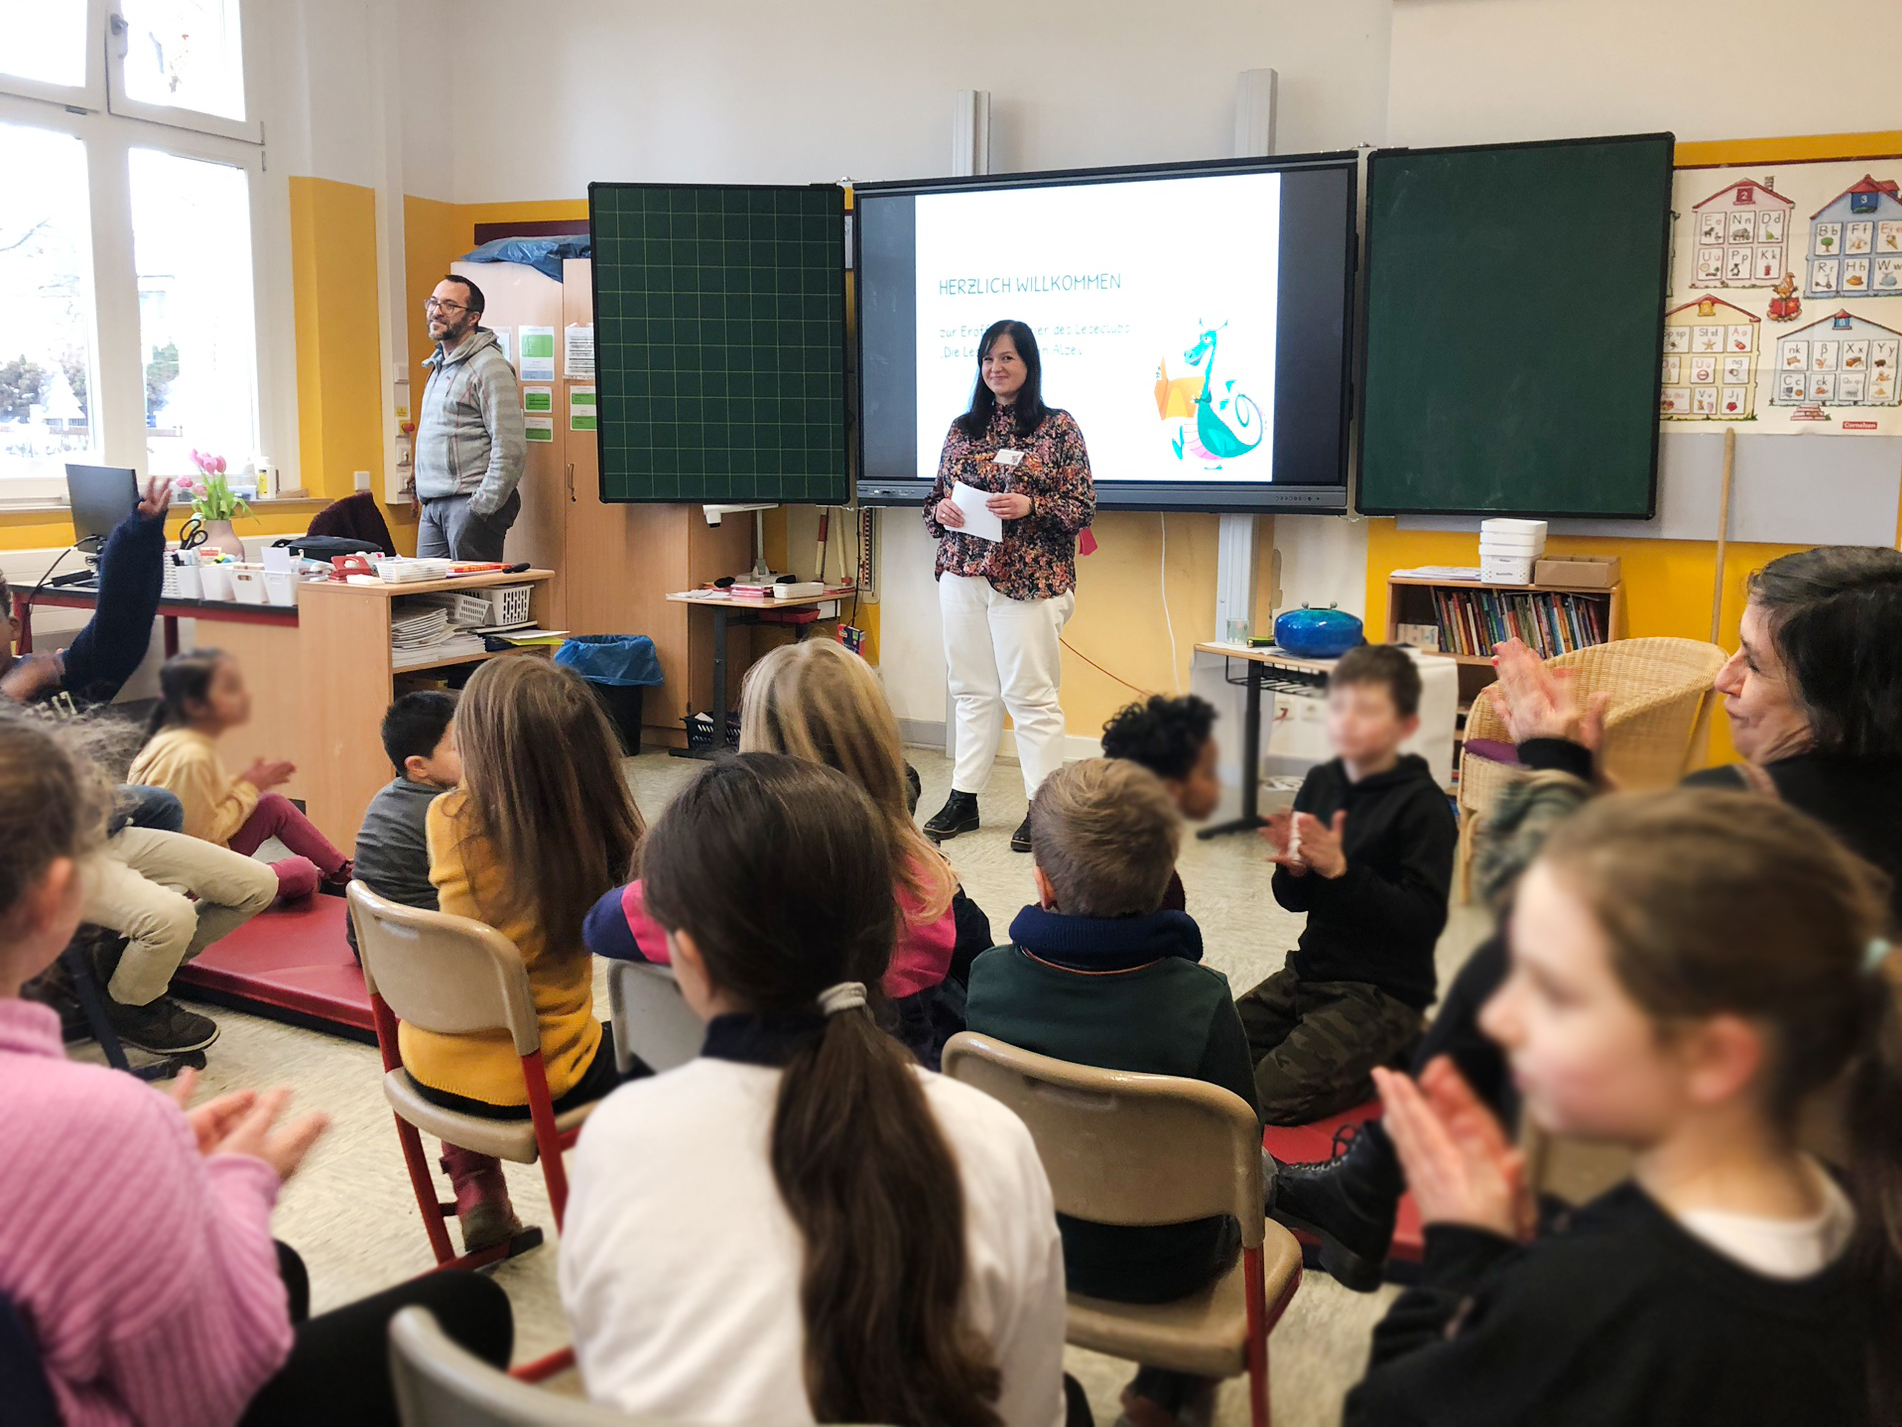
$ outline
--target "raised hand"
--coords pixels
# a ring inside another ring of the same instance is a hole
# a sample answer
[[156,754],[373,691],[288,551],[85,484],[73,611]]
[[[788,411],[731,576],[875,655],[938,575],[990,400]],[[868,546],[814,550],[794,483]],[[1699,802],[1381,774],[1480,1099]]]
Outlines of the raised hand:
[[238,1120],[208,1153],[247,1156],[261,1160],[272,1167],[283,1180],[294,1174],[311,1147],[328,1127],[329,1118],[321,1112],[313,1112],[299,1117],[278,1128],[275,1123],[292,1096],[289,1087],[278,1087],[256,1095],[252,1108]]
[[154,477],[148,481],[144,494],[137,507],[138,513],[145,519],[163,518],[169,510],[171,494],[174,482],[170,477]]
[[1295,830],[1295,814],[1291,809],[1282,808],[1268,815],[1266,826],[1258,830],[1259,834],[1270,846],[1270,860],[1289,871],[1293,876],[1304,876],[1309,869],[1307,862],[1303,859]]
[[1495,1118],[1480,1104],[1449,1062],[1442,1058],[1429,1067],[1418,1085],[1404,1074],[1380,1067],[1372,1073],[1385,1108],[1382,1122],[1399,1155],[1423,1222],[1467,1225],[1519,1240],[1529,1236],[1533,1224],[1531,1198],[1525,1181],[1523,1154],[1509,1145]]
[[240,776],[240,780],[249,783],[261,792],[268,791],[289,781],[295,772],[295,765],[288,761],[259,759]]
[[1580,743],[1595,751],[1601,741],[1609,694],[1598,693],[1580,702],[1576,669],[1555,668],[1540,660],[1522,641],[1516,638],[1494,645],[1497,682],[1482,693],[1494,703],[1515,743],[1537,738],[1561,738]]
[[198,1071],[188,1067],[181,1070],[168,1095],[184,1113],[194,1132],[200,1154],[209,1155],[231,1134],[241,1120],[254,1109],[258,1092],[247,1089],[220,1096],[194,1108],[190,1103],[198,1082]]
[[1344,875],[1348,868],[1344,850],[1344,831],[1347,815],[1346,810],[1338,810],[1327,825],[1306,812],[1296,814],[1295,828],[1300,854],[1310,868],[1322,877],[1332,880]]

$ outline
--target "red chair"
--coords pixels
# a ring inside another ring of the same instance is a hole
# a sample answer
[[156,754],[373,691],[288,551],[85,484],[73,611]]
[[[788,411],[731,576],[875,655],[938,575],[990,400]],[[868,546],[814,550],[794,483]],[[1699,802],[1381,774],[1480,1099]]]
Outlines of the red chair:
[[[540,1029],[527,971],[517,948],[496,930],[474,920],[391,903],[356,881],[349,884],[348,899],[385,1071],[382,1089],[393,1110],[408,1171],[439,1268],[475,1267],[524,1252],[543,1241],[534,1228],[506,1243],[462,1257],[454,1254],[445,1221],[455,1213],[454,1203],[441,1202],[419,1131],[426,1131],[456,1145],[516,1163],[541,1165],[558,1229],[563,1220],[568,1191],[561,1153],[573,1145],[594,1103],[557,1115],[553,1108],[540,1041]],[[530,1113],[528,1121],[490,1119],[450,1109],[425,1098],[403,1067],[397,1033],[398,1021],[445,1035],[464,1035],[501,1030],[509,1034],[521,1062]]]
[[1035,1054],[976,1033],[962,1032],[947,1042],[943,1073],[984,1091],[1008,1106],[1029,1129],[1049,1179],[1058,1212],[1093,1222],[1124,1225],[1157,1225],[1231,1214],[1240,1224],[1242,1251],[1237,1267],[1196,1294],[1162,1304],[1128,1304],[1070,1294],[1066,1340],[1080,1347],[1161,1368],[1216,1378],[1248,1373],[1253,1427],[1269,1424],[1268,1336],[1297,1290],[1303,1269],[1300,1247],[1285,1227],[1265,1219],[1260,1127],[1254,1111],[1233,1092],[1198,1080],[1080,1066]]

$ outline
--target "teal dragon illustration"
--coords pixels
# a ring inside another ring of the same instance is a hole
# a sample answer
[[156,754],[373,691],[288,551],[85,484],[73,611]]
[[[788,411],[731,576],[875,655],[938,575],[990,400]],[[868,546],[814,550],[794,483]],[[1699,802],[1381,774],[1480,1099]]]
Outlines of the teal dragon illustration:
[[[1254,449],[1263,439],[1259,408],[1246,394],[1233,394],[1235,381],[1226,380],[1219,398],[1215,386],[1215,364],[1220,327],[1203,330],[1196,344],[1183,354],[1188,365],[1202,367],[1200,390],[1187,402],[1195,378],[1169,379],[1165,364],[1159,368],[1157,386],[1159,414],[1164,417],[1188,415],[1184,407],[1192,404],[1195,420],[1193,435],[1186,425],[1179,429],[1171,444],[1179,459],[1191,450],[1200,460],[1215,462],[1236,458]],[[1219,413],[1232,409],[1233,427]]]

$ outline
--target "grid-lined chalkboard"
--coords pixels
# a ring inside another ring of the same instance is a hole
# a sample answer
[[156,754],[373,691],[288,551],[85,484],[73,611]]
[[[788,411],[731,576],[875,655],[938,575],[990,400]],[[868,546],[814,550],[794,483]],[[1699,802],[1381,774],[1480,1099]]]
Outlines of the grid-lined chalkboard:
[[602,501],[845,503],[847,496],[843,191],[838,187],[607,184],[590,185]]

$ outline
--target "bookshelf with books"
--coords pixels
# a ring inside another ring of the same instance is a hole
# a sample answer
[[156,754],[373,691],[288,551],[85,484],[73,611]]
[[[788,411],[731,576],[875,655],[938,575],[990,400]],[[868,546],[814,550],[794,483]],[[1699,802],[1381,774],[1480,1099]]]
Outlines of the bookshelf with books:
[[1491,585],[1472,580],[1396,574],[1389,577],[1387,640],[1404,643],[1402,626],[1431,626],[1439,653],[1460,664],[1460,699],[1463,710],[1482,687],[1493,681],[1492,645],[1518,636],[1544,659],[1626,636],[1625,602],[1622,583],[1596,587],[1561,585]]

